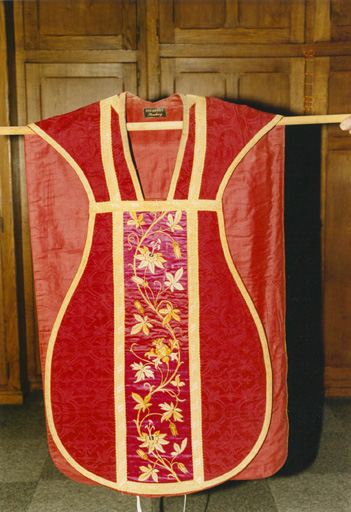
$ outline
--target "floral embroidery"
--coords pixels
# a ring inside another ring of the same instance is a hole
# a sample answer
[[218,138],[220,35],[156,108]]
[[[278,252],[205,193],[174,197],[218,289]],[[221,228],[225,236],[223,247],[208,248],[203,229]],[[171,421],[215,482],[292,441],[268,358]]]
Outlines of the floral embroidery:
[[143,248],[139,248],[140,254],[134,257],[141,261],[138,268],[143,268],[147,267],[154,275],[155,271],[155,266],[160,268],[164,268],[163,263],[167,261],[162,257],[162,253],[155,253],[154,250],[155,246],[151,251],[148,247],[144,246]]
[[167,272],[166,271],[166,276],[168,280],[169,281],[165,281],[165,285],[169,287],[172,292],[174,292],[174,289],[180,290],[184,289],[181,283],[178,282],[181,278],[183,274],[183,269],[182,267],[176,271],[174,278],[171,273]]
[[182,212],[181,211],[177,211],[174,217],[170,214],[169,214],[167,218],[168,220],[167,225],[171,228],[169,229],[173,232],[176,230],[183,230],[183,227],[178,224],[181,218],[182,214]]
[[130,212],[130,214],[132,217],[132,219],[128,220],[127,224],[130,225],[134,225],[138,228],[141,228],[142,225],[145,225],[145,221],[143,221],[143,214],[140,214],[138,218],[135,212]]
[[[174,443],[172,451],[171,436],[182,436],[178,432],[184,419],[184,414],[181,404],[185,399],[181,397],[181,388],[186,385],[181,379],[182,354],[181,350],[182,330],[181,326],[182,316],[181,306],[177,304],[177,293],[184,291],[184,269],[180,261],[182,256],[179,242],[173,237],[184,229],[179,223],[183,212],[178,211],[173,214],[168,212],[153,212],[150,223],[145,222],[143,213],[131,212],[131,219],[126,223],[134,228],[128,235],[129,250],[133,251],[133,263],[129,263],[133,270],[132,280],[136,292],[132,301],[138,313],[133,313],[136,322],[131,328],[131,335],[137,335],[140,342],[132,343],[131,352],[138,359],[130,365],[136,373],[134,383],[145,387],[145,394],[132,392],[135,414],[136,438],[140,443],[136,452],[141,459],[149,462],[147,466],[140,466],[138,480],[143,481],[152,479],[157,483],[161,477],[180,481],[188,472],[186,466],[178,459],[187,446],[188,437],[181,438],[180,444]],[[175,259],[169,272],[166,267],[169,248],[173,249]],[[153,328],[162,336],[149,338]],[[147,348],[141,351],[140,347],[147,342]]]
[[145,379],[146,378],[154,378],[154,373],[150,365],[145,365],[142,363],[134,363],[130,366],[137,372],[136,375],[136,380],[133,382],[138,382]]
[[138,323],[134,325],[131,331],[131,334],[138,334],[142,329],[145,335],[149,335],[149,328],[151,328],[153,324],[148,321],[148,316],[141,317],[140,315],[136,314],[134,314],[135,319],[139,322]]
[[142,466],[139,468],[141,471],[142,472],[139,478],[141,481],[148,479],[151,476],[155,482],[158,482],[158,477],[157,472],[158,474],[159,470],[154,468],[149,464],[148,463],[148,467]]

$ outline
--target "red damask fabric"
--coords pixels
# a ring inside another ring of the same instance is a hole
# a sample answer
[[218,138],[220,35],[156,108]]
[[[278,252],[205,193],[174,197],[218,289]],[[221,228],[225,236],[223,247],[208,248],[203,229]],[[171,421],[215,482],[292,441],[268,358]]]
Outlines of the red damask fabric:
[[[146,102],[127,92],[72,112],[34,124],[37,134],[25,137],[28,201],[40,343],[50,451],[56,466],[66,475],[83,483],[100,484],[128,493],[154,496],[195,492],[229,479],[265,478],[276,472],[286,460],[288,431],[286,377],[283,200],[284,156],[284,130],[272,115],[214,98],[175,95],[155,103]],[[125,122],[156,121],[145,117],[145,109],[167,113],[156,122],[183,120],[186,129],[126,132]]]

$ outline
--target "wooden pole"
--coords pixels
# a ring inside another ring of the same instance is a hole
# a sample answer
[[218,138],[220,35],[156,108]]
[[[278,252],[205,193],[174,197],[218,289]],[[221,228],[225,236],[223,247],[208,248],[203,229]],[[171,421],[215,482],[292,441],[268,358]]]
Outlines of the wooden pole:
[[[281,125],[297,125],[320,124],[325,124],[340,123],[351,114],[334,114],[332,115],[295,116],[284,117],[276,124]],[[182,129],[182,121],[166,121],[164,122],[153,122],[131,123],[127,123],[127,129],[130,131],[152,130],[177,129]],[[19,135],[34,134],[33,130],[28,126],[13,126],[11,127],[5,126],[0,128],[0,135]]]

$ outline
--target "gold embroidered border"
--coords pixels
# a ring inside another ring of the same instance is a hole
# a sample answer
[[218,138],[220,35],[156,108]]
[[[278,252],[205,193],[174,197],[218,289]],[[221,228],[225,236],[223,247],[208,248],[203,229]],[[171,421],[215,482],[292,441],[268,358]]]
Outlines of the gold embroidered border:
[[75,171],[83,186],[88,198],[90,203],[94,203],[95,199],[92,190],[88,181],[82,170],[75,160],[69,154],[65,149],[44,131],[35,124],[29,124],[30,128],[49,144],[60,154]]
[[120,132],[122,140],[124,156],[126,160],[127,166],[129,170],[134,187],[135,192],[138,200],[141,201],[143,200],[143,196],[140,183],[137,174],[136,170],[134,166],[131,154],[130,149],[126,124],[126,91],[118,96],[115,96],[109,99],[111,105],[116,111],[118,115],[119,120]]
[[199,199],[206,151],[207,123],[207,114],[206,97],[198,97],[195,108],[195,133],[194,156],[188,196],[190,200],[195,200]]
[[121,199],[115,170],[112,147],[111,114],[111,106],[108,99],[100,101],[100,127],[101,155],[109,196],[111,201],[117,201]]
[[177,155],[174,170],[171,181],[169,191],[167,196],[167,200],[172,200],[175,192],[182,164],[187,141],[189,133],[189,101],[187,96],[180,95],[183,103],[183,128],[180,141]]
[[90,204],[90,212],[103,213],[117,211],[172,211],[176,210],[189,211],[196,211],[201,210],[214,211],[223,209],[221,201],[211,200],[199,200],[195,201],[185,200],[171,200],[169,201],[124,201],[116,203],[110,202],[98,202]]
[[200,320],[199,273],[198,232],[198,215],[196,211],[187,211],[187,218],[188,270],[188,333],[189,361],[190,398],[191,414],[191,431],[192,441],[193,471],[194,479],[198,485],[202,485],[204,481],[203,454],[202,443],[202,413],[201,390],[200,346],[200,336],[199,332]]
[[117,211],[113,213],[113,271],[114,293],[114,366],[115,384],[114,388],[115,410],[116,454],[117,485],[124,486],[127,480],[127,442],[125,394],[125,305],[124,280],[124,258],[123,235],[123,211]]
[[223,194],[231,176],[238,165],[242,161],[245,156],[262,137],[276,125],[283,116],[277,114],[273,119],[258,132],[245,146],[239,153],[228,168],[223,178],[217,193],[216,200],[222,200]]

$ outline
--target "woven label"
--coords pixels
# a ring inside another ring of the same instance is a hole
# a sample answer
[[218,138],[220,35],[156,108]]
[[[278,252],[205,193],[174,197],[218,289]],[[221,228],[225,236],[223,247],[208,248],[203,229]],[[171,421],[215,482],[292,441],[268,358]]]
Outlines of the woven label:
[[164,107],[160,107],[156,108],[143,108],[144,116],[144,118],[152,118],[167,117],[166,108]]

